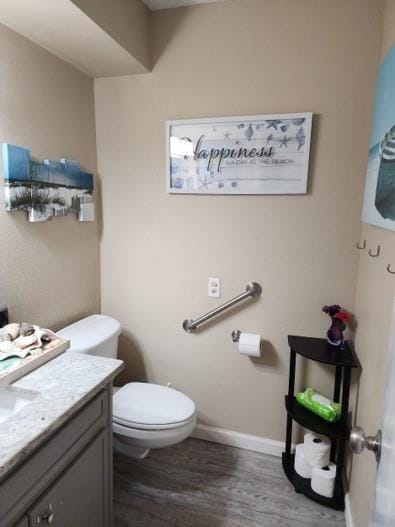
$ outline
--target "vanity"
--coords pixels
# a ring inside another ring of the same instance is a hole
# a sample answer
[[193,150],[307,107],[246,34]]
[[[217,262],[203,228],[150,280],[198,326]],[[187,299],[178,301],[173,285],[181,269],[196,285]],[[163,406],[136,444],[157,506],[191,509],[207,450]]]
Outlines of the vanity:
[[49,524],[58,527],[110,527],[112,523],[112,383],[114,378],[123,368],[122,361],[75,353],[64,353],[9,386],[0,388],[0,527],[42,527]]

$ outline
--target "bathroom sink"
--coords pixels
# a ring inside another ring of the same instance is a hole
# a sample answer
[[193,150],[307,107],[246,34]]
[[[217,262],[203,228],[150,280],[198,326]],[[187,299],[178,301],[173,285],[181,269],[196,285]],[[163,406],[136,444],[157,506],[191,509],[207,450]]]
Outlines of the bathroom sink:
[[0,423],[4,422],[9,418],[14,415],[27,405],[31,403],[39,394],[36,392],[9,387],[0,388]]

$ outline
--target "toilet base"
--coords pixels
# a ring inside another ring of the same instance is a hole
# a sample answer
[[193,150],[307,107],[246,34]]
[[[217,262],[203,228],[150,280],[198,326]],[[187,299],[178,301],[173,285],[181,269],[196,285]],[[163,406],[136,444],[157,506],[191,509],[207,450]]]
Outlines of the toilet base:
[[128,438],[113,434],[113,446],[114,450],[121,454],[134,459],[138,459],[142,460],[149,454],[150,450],[149,448],[139,447],[132,444],[128,441]]
[[194,415],[191,420],[175,428],[156,430],[149,430],[133,429],[113,422],[113,441],[114,449],[124,455],[137,459],[142,459],[146,457],[151,449],[155,449],[162,448],[174,445],[182,441],[190,436],[196,424],[196,415]]

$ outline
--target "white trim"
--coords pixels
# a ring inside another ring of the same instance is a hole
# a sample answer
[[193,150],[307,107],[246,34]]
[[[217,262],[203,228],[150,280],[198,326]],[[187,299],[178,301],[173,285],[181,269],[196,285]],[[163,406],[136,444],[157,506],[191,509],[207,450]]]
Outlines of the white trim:
[[351,508],[350,503],[349,493],[348,492],[345,496],[345,517],[346,527],[354,527],[354,523],[353,521]]
[[284,442],[258,436],[241,433],[235,431],[198,424],[192,434],[193,438],[201,439],[234,447],[253,451],[280,457],[285,449],[285,444]]

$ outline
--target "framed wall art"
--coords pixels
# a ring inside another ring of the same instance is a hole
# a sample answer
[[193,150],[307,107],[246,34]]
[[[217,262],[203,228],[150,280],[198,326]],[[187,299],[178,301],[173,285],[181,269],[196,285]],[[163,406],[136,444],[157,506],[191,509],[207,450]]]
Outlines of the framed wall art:
[[94,221],[95,217],[94,196],[94,179],[92,174],[81,171],[79,162],[63,158],[58,161],[46,160],[40,161],[32,159],[29,150],[18,146],[4,143],[2,146],[3,156],[4,194],[5,208],[8,211],[22,210],[27,212],[29,221],[34,222],[48,221],[54,217],[65,216],[70,212],[76,214],[79,221]]
[[395,45],[393,45],[381,66],[377,78],[370,144],[368,158],[362,218],[362,222],[395,231],[395,96],[394,92],[395,80]]
[[204,194],[304,194],[307,190],[308,169],[312,121],[312,113],[294,113],[292,114],[262,115],[169,121],[166,123],[167,167],[167,189],[169,193]]

